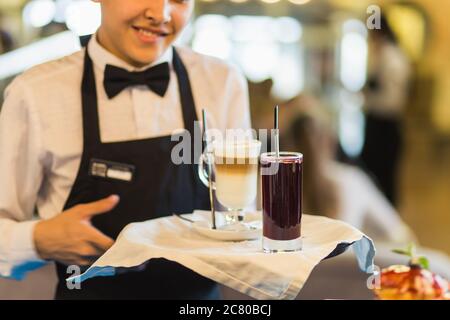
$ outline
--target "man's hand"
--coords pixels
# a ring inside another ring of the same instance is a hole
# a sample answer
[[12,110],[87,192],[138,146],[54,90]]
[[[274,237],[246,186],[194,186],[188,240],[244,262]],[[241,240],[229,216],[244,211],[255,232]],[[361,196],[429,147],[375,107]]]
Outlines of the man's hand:
[[41,221],[37,223],[34,231],[34,237],[35,247],[41,259],[48,260],[54,260],[67,265],[77,265],[82,266],[91,264],[100,256],[113,245],[114,241],[92,226],[90,221],[93,216],[109,212],[116,206],[119,201],[119,196],[113,195],[109,197],[92,203],[78,205],[66,211],[51,219]]

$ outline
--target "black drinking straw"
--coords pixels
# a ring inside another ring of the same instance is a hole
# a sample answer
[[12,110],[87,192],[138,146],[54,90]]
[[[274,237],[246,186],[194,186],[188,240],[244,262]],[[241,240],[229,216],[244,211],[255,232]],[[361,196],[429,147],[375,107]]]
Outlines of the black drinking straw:
[[216,229],[216,223],[215,210],[213,193],[212,180],[212,164],[210,160],[209,150],[208,145],[207,128],[206,115],[206,110],[202,108],[203,133],[204,147],[204,148],[208,163],[207,162],[208,169],[209,191],[210,202],[211,210],[212,218],[211,216],[212,224],[212,229]]
[[274,144],[275,142],[275,150],[277,160],[279,157],[279,106],[277,105],[274,110],[274,119],[275,139]]

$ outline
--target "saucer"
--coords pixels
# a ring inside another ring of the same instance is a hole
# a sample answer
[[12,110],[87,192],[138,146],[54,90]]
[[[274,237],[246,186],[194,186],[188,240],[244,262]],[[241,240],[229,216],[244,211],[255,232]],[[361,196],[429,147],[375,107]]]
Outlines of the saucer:
[[217,229],[212,229],[210,220],[212,214],[208,211],[194,211],[193,215],[194,221],[192,225],[193,230],[202,235],[209,238],[222,241],[239,241],[254,240],[260,238],[262,234],[262,227],[261,212],[249,212],[244,214],[244,221],[230,225],[226,225],[223,213],[219,212],[216,212],[216,220]]

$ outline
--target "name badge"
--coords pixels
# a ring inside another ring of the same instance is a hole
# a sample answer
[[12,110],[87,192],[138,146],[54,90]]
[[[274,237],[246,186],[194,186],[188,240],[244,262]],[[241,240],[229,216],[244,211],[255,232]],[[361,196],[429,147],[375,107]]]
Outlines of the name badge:
[[89,174],[90,176],[108,179],[114,180],[118,180],[128,182],[132,182],[134,176],[135,170],[135,166],[126,164],[96,159],[92,159],[90,163]]

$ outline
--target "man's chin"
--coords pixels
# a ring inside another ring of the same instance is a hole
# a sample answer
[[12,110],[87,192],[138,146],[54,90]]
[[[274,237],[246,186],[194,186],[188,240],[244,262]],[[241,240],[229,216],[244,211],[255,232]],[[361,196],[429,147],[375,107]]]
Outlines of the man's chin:
[[140,67],[145,66],[151,64],[157,60],[163,55],[164,51],[162,50],[155,50],[149,49],[142,53],[134,55],[133,57],[130,57],[130,60],[133,61],[133,65]]

